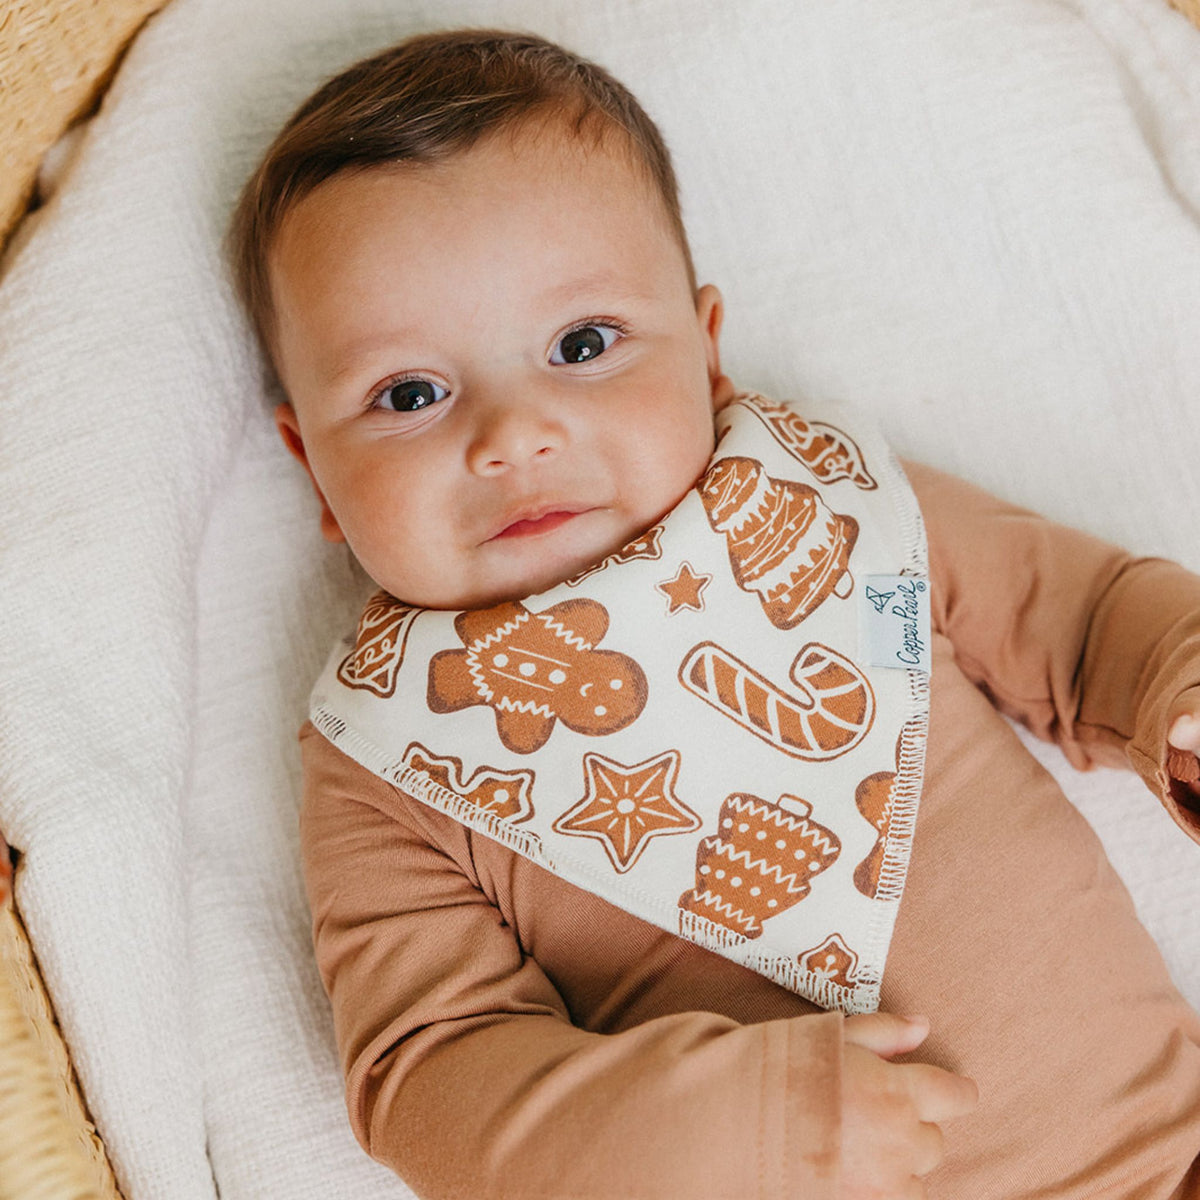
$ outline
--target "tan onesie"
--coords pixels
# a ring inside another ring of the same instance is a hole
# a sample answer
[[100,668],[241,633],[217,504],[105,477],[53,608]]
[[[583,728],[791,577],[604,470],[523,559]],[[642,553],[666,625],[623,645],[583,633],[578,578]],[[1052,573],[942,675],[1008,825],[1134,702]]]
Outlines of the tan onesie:
[[[1142,559],[1008,505],[934,470],[905,464],[927,522],[933,595],[934,665],[926,776],[910,873],[883,982],[882,1008],[929,1015],[934,1032],[914,1057],[973,1076],[982,1096],[976,1113],[947,1125],[947,1159],[926,1184],[940,1200],[1200,1197],[1200,1020],[1179,995],[1092,831],[997,713],[998,708],[1059,743],[1074,764],[1133,765],[1193,839],[1200,840],[1200,802],[1164,769],[1166,710],[1181,690],[1200,683],[1200,578],[1161,560]],[[837,1196],[841,1015],[825,1013],[756,974],[632,917],[406,796],[357,765],[306,725],[303,849],[318,961],[332,1004],[352,1126],[368,1153],[395,1168],[422,1197],[584,1200]]]

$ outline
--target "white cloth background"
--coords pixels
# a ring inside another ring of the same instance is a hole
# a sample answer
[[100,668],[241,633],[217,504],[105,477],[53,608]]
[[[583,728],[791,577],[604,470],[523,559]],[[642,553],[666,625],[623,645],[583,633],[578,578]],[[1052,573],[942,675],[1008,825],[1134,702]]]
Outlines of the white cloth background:
[[[362,1155],[346,1127],[326,1004],[308,950],[308,920],[296,863],[296,730],[331,636],[351,621],[366,586],[341,551],[320,542],[308,485],[275,441],[262,374],[224,278],[218,243],[238,186],[289,111],[328,74],[413,30],[463,23],[532,27],[604,62],[637,90],[674,147],[700,274],[727,295],[726,367],[740,384],[773,394],[851,400],[871,407],[895,447],[1072,524],[1200,569],[1200,228],[1200,34],[1160,0],[844,1],[704,0],[176,0],[140,35],[55,194],[9,252],[0,289],[0,828],[25,855],[18,895],[83,1082],[129,1199],[398,1197],[408,1190]],[[1099,830],[1184,991],[1200,1004],[1200,854],[1132,777],[1115,771],[1078,776],[1038,749]]]

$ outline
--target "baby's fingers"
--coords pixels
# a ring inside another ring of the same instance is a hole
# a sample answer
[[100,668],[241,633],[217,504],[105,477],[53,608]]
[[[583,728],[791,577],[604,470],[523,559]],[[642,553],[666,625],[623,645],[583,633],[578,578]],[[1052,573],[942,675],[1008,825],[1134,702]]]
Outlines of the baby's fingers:
[[1172,705],[1168,719],[1168,728],[1167,739],[1169,744],[1178,750],[1200,753],[1200,686],[1186,690]]
[[913,1173],[918,1178],[922,1178],[930,1173],[940,1165],[945,1153],[945,1136],[938,1124],[927,1123],[920,1125],[913,1147]]
[[906,1073],[906,1082],[919,1119],[922,1123],[933,1124],[967,1115],[977,1107],[979,1098],[978,1088],[974,1080],[932,1066],[921,1064],[910,1064],[902,1068]]
[[930,1026],[928,1018],[921,1016],[906,1016],[884,1012],[846,1017],[844,1025],[844,1038],[847,1043],[859,1046],[885,1058],[889,1058],[916,1050],[928,1035]]

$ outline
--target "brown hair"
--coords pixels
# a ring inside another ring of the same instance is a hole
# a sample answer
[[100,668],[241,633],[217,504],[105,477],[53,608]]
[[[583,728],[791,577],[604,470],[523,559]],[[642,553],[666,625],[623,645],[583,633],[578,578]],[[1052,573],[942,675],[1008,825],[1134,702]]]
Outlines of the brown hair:
[[563,119],[577,136],[588,126],[598,139],[611,130],[619,130],[660,197],[670,225],[680,244],[693,288],[694,272],[680,210],[675,174],[661,133],[631,93],[604,69],[532,34],[467,29],[416,36],[348,68],[321,87],[291,117],[242,191],[231,222],[228,247],[238,294],[265,349],[271,350],[274,315],[268,272],[271,243],[288,211],[319,184],[340,172],[396,163],[430,164],[468,150],[479,138],[542,115]]

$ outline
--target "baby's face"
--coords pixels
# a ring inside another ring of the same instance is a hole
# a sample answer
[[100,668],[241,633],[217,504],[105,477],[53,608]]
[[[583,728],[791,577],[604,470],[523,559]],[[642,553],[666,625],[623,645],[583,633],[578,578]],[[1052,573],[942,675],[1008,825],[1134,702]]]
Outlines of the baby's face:
[[711,286],[692,294],[682,253],[655,194],[618,146],[598,148],[551,129],[493,138],[438,166],[381,168],[334,177],[301,201],[286,217],[270,260],[277,321],[276,365],[292,403],[276,414],[286,443],[307,467],[322,503],[322,529],[331,540],[345,540],[372,579],[408,604],[449,609],[480,607],[544,590],[622,547],[671,509],[702,473],[714,445],[713,414],[732,390],[718,369],[720,297]]

